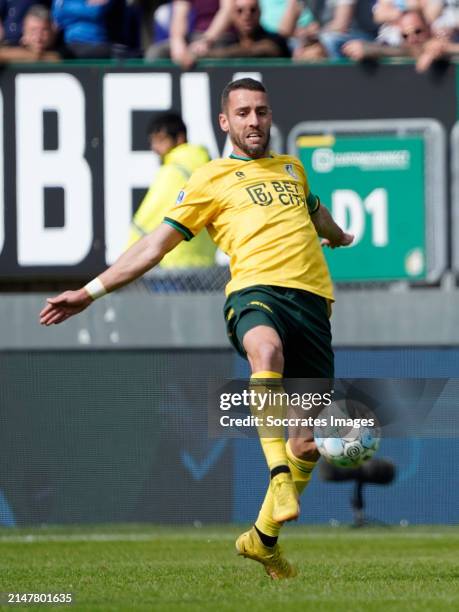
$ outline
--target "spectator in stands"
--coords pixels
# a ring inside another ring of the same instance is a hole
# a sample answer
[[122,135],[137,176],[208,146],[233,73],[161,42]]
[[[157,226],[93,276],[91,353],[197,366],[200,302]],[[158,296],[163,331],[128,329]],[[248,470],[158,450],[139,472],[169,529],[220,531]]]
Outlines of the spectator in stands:
[[402,43],[399,45],[392,45],[377,43],[369,43],[359,40],[354,40],[349,42],[344,45],[343,51],[347,57],[357,61],[361,61],[367,59],[375,59],[381,57],[400,57],[404,56],[408,57],[419,58],[422,54],[425,47],[431,36],[430,28],[422,12],[417,10],[403,12],[397,23],[400,33]]
[[232,11],[232,25],[235,33],[230,39],[226,39],[216,43],[215,47],[208,52],[207,57],[221,58],[242,57],[290,57],[290,53],[286,39],[278,34],[268,33],[260,24],[260,12],[258,0],[234,0]]
[[28,9],[23,22],[22,35],[19,46],[8,46],[0,47],[0,62],[12,62],[57,61],[61,60],[61,56],[55,46],[56,33],[52,23],[49,9],[45,6],[41,5],[33,5]]
[[[295,59],[300,60],[319,59],[323,57],[336,58],[343,57],[342,47],[347,41],[355,39],[373,40],[376,31],[371,12],[371,3],[367,0],[326,0],[317,3],[313,9],[320,31],[314,37],[307,36],[299,46],[294,55]],[[314,57],[310,50],[317,50],[318,58]]]
[[424,44],[428,41],[431,36],[429,25],[422,11],[418,10],[413,10],[411,11],[407,11],[402,14],[398,22],[398,26],[400,30],[401,38],[403,42],[402,49],[412,55],[416,55]]
[[426,42],[417,60],[416,69],[419,72],[424,72],[436,61],[440,60],[459,59],[459,43],[455,43],[450,40],[443,38],[432,38]]
[[[172,15],[172,2],[167,2],[156,7],[152,15],[152,19],[148,21],[145,12],[142,13],[142,26],[143,48],[146,50],[154,43],[162,42],[169,39],[170,27]],[[152,37],[152,22],[153,24],[153,40]]]
[[[155,28],[156,14],[159,9],[168,9],[170,3],[165,0],[129,0],[129,6],[138,11],[139,36],[141,39],[141,48],[146,51],[152,43],[152,32]],[[161,10],[161,15],[163,14]]]
[[459,0],[426,0],[426,4],[424,10],[427,19],[431,26],[433,34],[440,37],[455,41],[459,41]]
[[[153,182],[135,215],[132,224],[127,246],[128,247],[160,225],[170,208],[174,205],[181,190],[188,180],[192,172],[209,161],[209,155],[204,147],[187,143],[187,129],[180,115],[170,112],[154,117],[148,126],[148,134],[151,150],[159,156],[162,164]],[[208,267],[214,265],[216,248],[205,229],[190,241],[184,241],[175,249],[166,255],[161,262],[162,268],[197,268]]]
[[[37,0],[0,0],[0,41],[4,44],[15,46],[19,46],[22,35],[24,17],[31,6],[35,4]],[[46,6],[51,5],[45,0],[40,3]]]
[[111,58],[113,50],[113,44],[122,43],[122,35],[125,1],[121,0],[54,0],[52,9],[54,20],[62,32],[65,45],[69,55],[74,58]]
[[403,12],[410,10],[417,10],[420,8],[418,0],[377,0],[374,5],[373,10],[374,20],[376,24],[397,23]]
[[377,38],[377,43],[386,44],[392,46],[401,46],[403,42],[400,32],[399,21],[402,15],[407,12],[414,11],[418,11],[423,14],[428,24],[433,20],[429,18],[429,4],[442,0],[377,0],[373,9],[374,21],[379,27]]
[[[173,0],[170,38],[165,42],[153,45],[147,50],[146,59],[170,58],[184,69],[190,69],[199,58],[207,55],[217,39],[221,38],[228,29],[231,19],[231,10],[232,0]],[[190,22],[193,14],[193,26],[190,32]]]
[[399,20],[403,13],[409,10],[420,10],[420,5],[419,0],[377,0],[373,8],[373,17],[375,22],[378,26],[377,43],[386,44],[392,46],[399,46],[402,42],[400,31],[398,24]]
[[260,24],[267,32],[280,34],[286,38],[297,37],[303,34],[309,33],[309,27],[314,21],[314,16],[311,10],[298,0],[260,0],[259,4],[261,13]]

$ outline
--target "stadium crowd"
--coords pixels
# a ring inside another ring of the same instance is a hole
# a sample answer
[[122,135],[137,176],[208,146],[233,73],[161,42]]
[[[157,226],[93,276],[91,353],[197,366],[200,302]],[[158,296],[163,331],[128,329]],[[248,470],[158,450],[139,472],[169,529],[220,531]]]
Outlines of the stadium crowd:
[[435,61],[459,54],[459,0],[311,0],[305,3],[300,0],[174,0],[164,3],[159,0],[44,0],[39,4],[34,0],[0,0],[0,62],[17,61],[56,61],[60,59],[91,59],[144,57],[151,61],[168,58],[184,69],[189,69],[201,58],[259,58],[290,57],[297,62],[313,62],[325,59],[349,58],[358,61],[389,57],[410,57],[416,60],[417,71],[425,71]]

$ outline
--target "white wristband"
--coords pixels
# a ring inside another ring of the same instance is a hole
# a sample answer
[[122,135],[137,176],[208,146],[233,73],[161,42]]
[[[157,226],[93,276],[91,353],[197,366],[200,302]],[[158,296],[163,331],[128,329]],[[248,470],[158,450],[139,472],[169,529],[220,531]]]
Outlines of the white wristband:
[[84,286],[85,291],[86,290],[93,300],[95,300],[106,295],[107,291],[99,277],[97,277]]

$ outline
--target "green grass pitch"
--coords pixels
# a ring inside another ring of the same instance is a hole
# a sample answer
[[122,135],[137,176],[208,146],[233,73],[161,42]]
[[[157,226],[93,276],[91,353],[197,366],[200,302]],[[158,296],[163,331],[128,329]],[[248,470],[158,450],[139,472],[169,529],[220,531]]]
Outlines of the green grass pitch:
[[[47,605],[46,609],[97,611],[200,611],[301,612],[307,610],[334,612],[354,610],[370,611],[459,611],[459,527],[368,528],[364,529],[289,526],[284,529],[283,545],[286,555],[299,567],[299,577],[288,581],[272,582],[258,564],[235,555],[234,539],[242,530],[237,526],[218,526],[198,528],[111,525],[102,527],[78,528],[0,529],[0,592],[74,593],[75,603],[69,606]],[[39,606],[1,605],[1,610],[46,608]]]

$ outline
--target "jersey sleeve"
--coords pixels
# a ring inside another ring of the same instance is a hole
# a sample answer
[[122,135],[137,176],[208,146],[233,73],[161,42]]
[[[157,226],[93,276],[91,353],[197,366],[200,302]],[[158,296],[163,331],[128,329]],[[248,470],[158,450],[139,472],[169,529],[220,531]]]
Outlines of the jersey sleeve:
[[320,206],[320,198],[316,195],[311,192],[309,185],[308,179],[302,163],[298,159],[298,164],[300,168],[301,172],[306,199],[306,203],[308,208],[309,214],[312,214],[316,212]]
[[206,226],[210,224],[217,211],[218,207],[214,194],[212,183],[204,172],[195,172],[190,179],[185,187],[178,195],[175,205],[168,210],[163,222],[167,223],[183,234],[185,240],[190,240],[202,230]]

